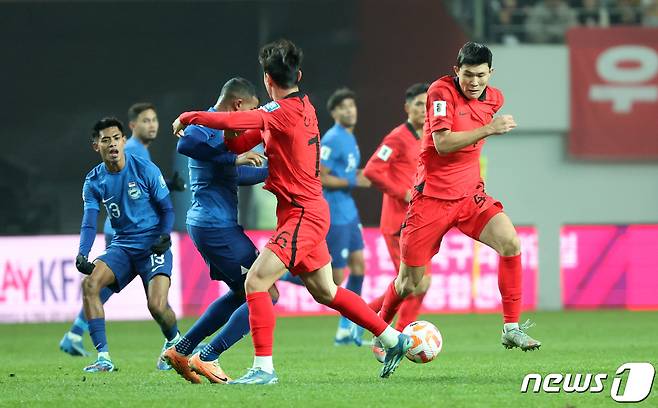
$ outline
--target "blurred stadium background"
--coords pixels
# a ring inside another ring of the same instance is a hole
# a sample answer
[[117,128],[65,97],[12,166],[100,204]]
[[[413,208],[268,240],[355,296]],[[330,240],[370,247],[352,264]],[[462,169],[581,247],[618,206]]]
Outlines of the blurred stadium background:
[[[364,163],[386,133],[404,119],[403,92],[411,83],[433,80],[450,72],[458,50],[467,39],[490,44],[494,55],[492,84],[504,91],[506,102],[501,112],[514,115],[519,127],[508,135],[489,138],[486,147],[488,193],[502,201],[515,224],[522,226],[526,287],[524,305],[528,310],[599,309],[658,309],[658,0],[486,0],[144,1],[23,1],[0,1],[2,57],[2,88],[0,175],[0,323],[61,322],[73,319],[80,307],[79,275],[74,266],[82,210],[80,192],[85,173],[100,160],[89,144],[90,127],[100,117],[113,114],[126,121],[126,109],[136,101],[154,102],[160,121],[159,135],[149,151],[165,175],[187,174],[186,158],[176,154],[169,124],[181,111],[212,106],[224,81],[239,74],[258,84],[265,97],[255,53],[262,43],[285,36],[305,49],[303,88],[316,106],[322,132],[331,127],[331,118],[323,107],[332,90],[345,85],[357,91],[359,116],[356,132]],[[472,312],[498,310],[500,302],[495,275],[496,256],[456,233],[449,236],[433,265],[435,280],[426,300],[425,312]],[[175,266],[172,305],[179,315],[195,316],[224,289],[208,282],[206,270],[184,230],[189,192],[173,193],[176,209]],[[382,195],[373,188],[354,192],[366,231],[368,266],[364,297],[377,296],[395,273],[377,230]],[[258,186],[240,189],[240,220],[261,247],[274,223],[274,199]],[[148,319],[142,288],[134,287],[111,300],[107,309],[109,319]],[[304,293],[282,282],[281,314],[326,313]],[[102,251],[102,240],[99,236],[92,254]]]

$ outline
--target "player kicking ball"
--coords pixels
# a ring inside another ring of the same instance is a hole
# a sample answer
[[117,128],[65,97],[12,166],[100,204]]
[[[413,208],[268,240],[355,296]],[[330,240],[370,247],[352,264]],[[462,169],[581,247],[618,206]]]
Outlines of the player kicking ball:
[[469,41],[460,49],[454,69],[455,76],[444,76],[432,83],[428,90],[426,118],[415,186],[401,235],[401,263],[398,275],[386,292],[380,314],[385,321],[390,322],[404,299],[416,290],[424,275],[427,263],[438,252],[442,238],[450,228],[457,227],[468,236],[489,246],[500,255],[498,281],[502,299],[504,322],[501,341],[506,348],[519,348],[525,351],[538,349],[542,344],[525,333],[530,322],[520,326],[522,279],[520,240],[510,219],[503,211],[503,204],[486,194],[480,174],[480,153],[486,137],[504,134],[515,128],[516,124],[511,115],[493,116],[503,105],[503,94],[497,89],[487,85],[492,73],[492,53],[486,46]]
[[228,384],[257,385],[274,384],[278,381],[273,364],[273,338],[275,323],[275,313],[268,289],[288,270],[294,275],[299,275],[316,301],[332,308],[378,337],[386,351],[385,362],[380,373],[380,377],[388,377],[397,367],[412,344],[411,338],[395,330],[386,323],[355,293],[339,287],[333,281],[330,257],[325,238],[329,228],[329,211],[327,203],[322,196],[322,184],[320,178],[320,137],[315,110],[308,97],[300,91],[302,51],[289,40],[279,40],[264,46],[259,52],[259,60],[264,72],[263,78],[266,89],[273,101],[256,110],[243,112],[189,112],[181,114],[172,125],[174,133],[178,134],[189,124],[199,124],[216,129],[246,130],[242,135],[226,139],[227,146],[234,152],[246,151],[263,141],[269,162],[269,174],[264,187],[277,197],[277,229],[248,272],[245,284],[249,314],[249,319],[255,351],[254,365],[245,375]]
[[[263,182],[268,175],[267,167],[260,167],[265,159],[254,151],[238,155],[226,150],[223,131],[201,126],[188,126],[178,142],[177,147],[178,152],[190,158],[188,162],[192,195],[192,204],[187,213],[187,228],[190,236],[209,268],[211,279],[225,282],[229,288],[228,292],[214,301],[175,346],[165,351],[164,356],[181,376],[192,383],[201,383],[201,375],[213,383],[226,384],[230,379],[218,363],[220,355],[245,336],[249,331],[248,307],[246,303],[244,285],[247,270],[251,267],[258,254],[257,249],[238,223],[238,185],[253,185]],[[209,111],[216,112],[245,111],[257,107],[258,101],[254,84],[243,78],[234,78],[226,82],[216,103]],[[221,328],[212,341],[197,353],[193,351],[203,339]],[[270,293],[275,300],[279,296],[273,286]]]
[[[140,276],[147,292],[147,300],[149,311],[160,327],[167,340],[165,347],[172,347],[180,337],[174,312],[168,304],[168,293],[172,268],[172,260],[170,235],[174,221],[173,207],[165,181],[158,167],[150,161],[124,152],[126,140],[122,123],[116,118],[104,118],[95,124],[92,137],[93,147],[100,155],[103,161],[87,174],[83,187],[84,212],[81,230],[79,253],[76,259],[76,268],[88,276],[82,281],[83,307],[92,341],[98,353],[97,361],[83,369],[87,372],[104,372],[113,371],[115,367],[110,357],[106,334],[103,304],[100,298],[101,289],[108,287],[118,293],[136,277]],[[105,251],[92,264],[87,258],[95,238],[100,205],[104,206],[111,220],[112,227],[116,232],[115,237]]]

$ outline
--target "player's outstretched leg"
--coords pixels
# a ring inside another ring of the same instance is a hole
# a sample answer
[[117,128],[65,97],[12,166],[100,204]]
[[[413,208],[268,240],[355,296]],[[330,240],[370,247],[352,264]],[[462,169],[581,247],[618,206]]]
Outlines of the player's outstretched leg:
[[[65,333],[59,344],[60,350],[72,356],[87,356],[90,354],[84,348],[82,338],[89,329],[87,320],[84,314],[84,310],[81,308],[80,312],[67,333]],[[100,297],[101,303],[105,304],[114,292],[110,289],[106,287],[100,291]]]
[[100,372],[109,372],[114,371],[115,367],[111,360],[109,353],[109,347],[106,335],[103,305],[100,298],[100,293],[101,289],[113,283],[115,279],[113,272],[103,261],[96,261],[96,266],[91,275],[85,277],[82,283],[83,299],[83,307],[87,318],[90,335],[93,343],[98,353],[96,361],[84,368],[85,372],[93,373]]
[[517,347],[524,351],[539,349],[542,343],[529,336],[526,331],[534,325],[527,321],[524,325],[519,325],[521,310],[522,280],[522,273],[520,241],[509,217],[504,212],[499,212],[491,218],[483,229],[479,237],[480,241],[496,250],[500,256],[498,281],[502,299],[504,322],[501,338],[501,343],[505,348],[510,349]]

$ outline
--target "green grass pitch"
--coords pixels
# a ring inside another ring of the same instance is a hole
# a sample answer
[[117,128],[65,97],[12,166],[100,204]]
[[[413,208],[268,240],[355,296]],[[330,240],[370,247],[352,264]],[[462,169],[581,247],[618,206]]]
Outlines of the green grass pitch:
[[[69,357],[58,350],[58,342],[67,328],[65,324],[0,325],[0,406],[66,406],[93,407],[97,406],[266,407],[344,407],[594,407],[619,406],[609,397],[614,372],[622,363],[648,361],[658,368],[658,312],[597,311],[593,312],[549,312],[524,314],[538,323],[529,333],[543,342],[542,350],[524,353],[518,350],[505,350],[500,344],[500,315],[430,315],[422,317],[436,324],[443,334],[444,348],[439,357],[429,364],[418,365],[405,360],[390,379],[378,378],[379,365],[366,348],[334,347],[332,343],[337,317],[278,318],[275,345],[275,364],[281,384],[262,387],[240,387],[205,384],[192,386],[173,373],[155,371],[155,361],[163,341],[154,322],[108,322],[108,336],[112,358],[119,370],[113,373],[85,374],[80,369],[92,359]],[[548,373],[608,373],[603,393],[520,394],[521,379],[529,372]],[[221,357],[222,367],[232,376],[242,375],[251,364],[251,340],[247,337]],[[652,394],[638,406],[658,406],[657,385],[654,381]],[[192,321],[186,320],[180,323],[181,329],[188,328]],[[87,336],[85,346],[91,347]]]

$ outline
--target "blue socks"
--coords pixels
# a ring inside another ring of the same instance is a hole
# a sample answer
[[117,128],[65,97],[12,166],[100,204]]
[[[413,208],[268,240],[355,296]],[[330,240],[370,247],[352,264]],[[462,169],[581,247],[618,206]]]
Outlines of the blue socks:
[[203,361],[213,361],[217,359],[221,353],[228,349],[234,344],[244,337],[250,331],[249,320],[249,315],[248,304],[245,302],[233,313],[228,321],[221,330],[201,352],[200,357]]
[[[75,334],[82,336],[89,328],[83,309],[81,309],[76,319],[71,327],[69,331]],[[114,293],[112,290],[107,287],[100,290],[100,297],[101,303],[105,304],[107,301]]]
[[105,318],[98,318],[96,319],[92,319],[88,321],[88,325],[91,338],[94,346],[98,352],[109,352],[109,347],[107,341],[105,326]]
[[244,298],[237,296],[232,290],[227,293],[213,302],[177,344],[175,347],[177,352],[184,355],[189,355],[201,341],[212,334],[226,323],[232,315],[241,305],[246,304]]
[[178,329],[177,324],[176,322],[172,327],[168,328],[163,328],[161,325],[161,330],[168,342],[170,342],[175,339],[178,333]]
[[[355,293],[360,296],[362,292],[363,281],[364,279],[364,275],[357,275],[350,273],[348,280],[346,284],[346,289],[351,291]],[[338,325],[339,329],[349,329],[353,323],[350,320],[342,316],[341,316],[339,320],[339,324]]]

